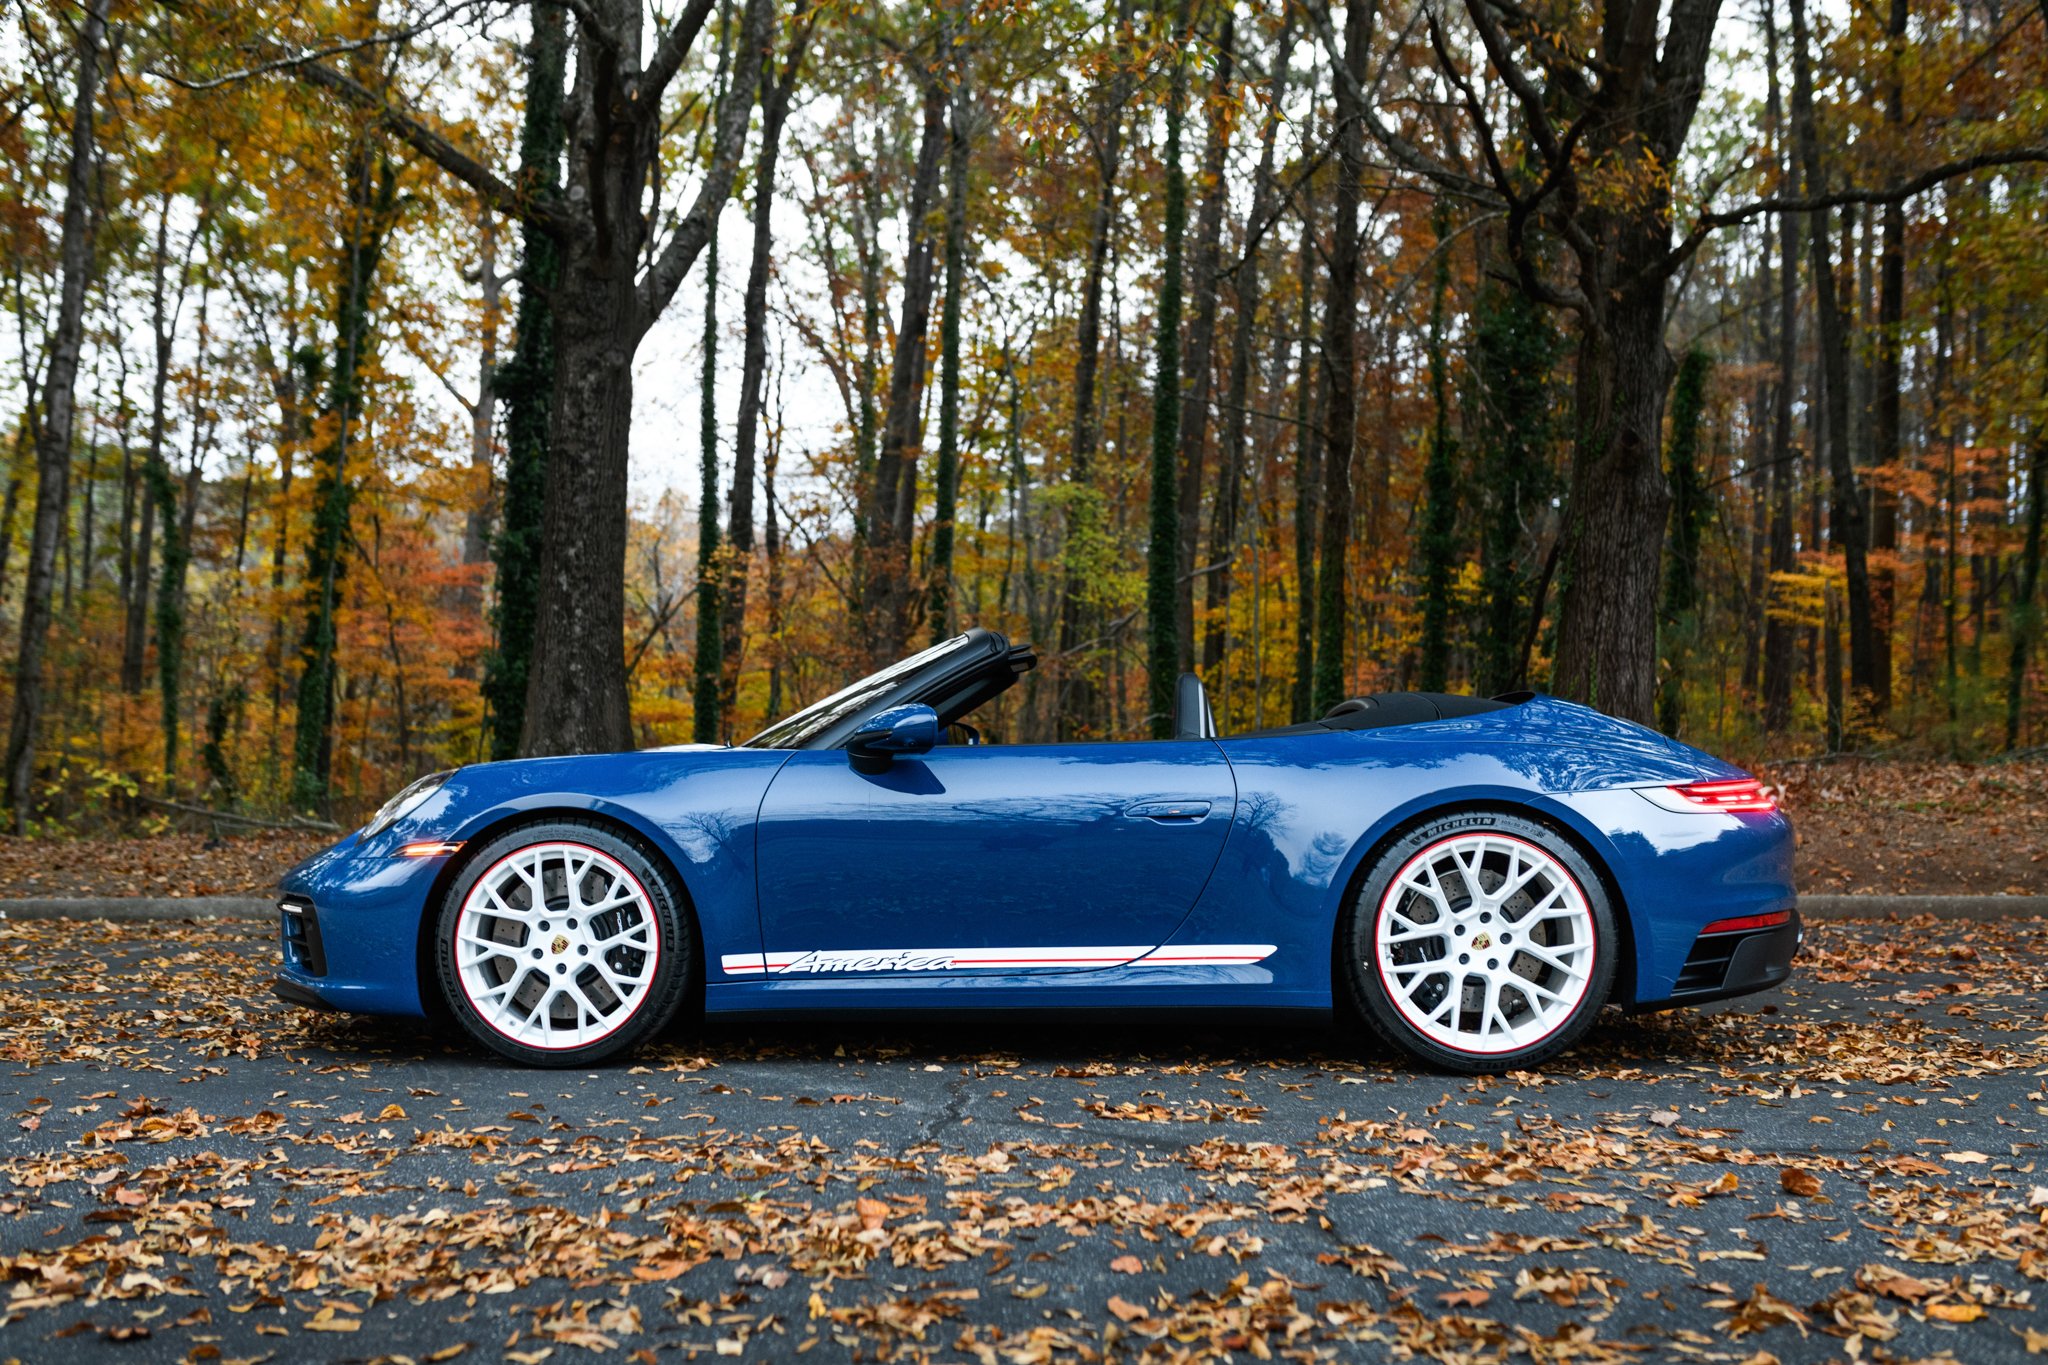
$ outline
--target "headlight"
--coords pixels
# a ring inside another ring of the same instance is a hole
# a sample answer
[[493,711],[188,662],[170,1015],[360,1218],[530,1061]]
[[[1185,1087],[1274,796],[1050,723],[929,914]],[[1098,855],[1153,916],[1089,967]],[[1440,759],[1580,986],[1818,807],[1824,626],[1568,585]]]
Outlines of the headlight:
[[453,776],[455,769],[428,774],[407,786],[381,806],[362,830],[361,837],[366,840],[380,833],[417,808],[442,787]]

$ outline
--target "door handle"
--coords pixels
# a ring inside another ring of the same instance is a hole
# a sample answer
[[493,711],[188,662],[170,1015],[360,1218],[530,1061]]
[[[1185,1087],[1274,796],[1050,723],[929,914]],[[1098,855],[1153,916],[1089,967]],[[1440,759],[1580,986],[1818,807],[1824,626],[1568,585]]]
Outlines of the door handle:
[[1138,803],[1126,809],[1126,817],[1147,819],[1160,823],[1170,824],[1195,823],[1207,816],[1213,803],[1203,800],[1164,800]]

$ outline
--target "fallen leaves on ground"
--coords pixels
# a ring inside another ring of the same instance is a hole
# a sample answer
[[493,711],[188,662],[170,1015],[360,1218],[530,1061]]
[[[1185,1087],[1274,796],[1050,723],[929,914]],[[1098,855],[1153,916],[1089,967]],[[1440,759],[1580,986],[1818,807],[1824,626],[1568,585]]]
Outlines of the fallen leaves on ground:
[[[139,1341],[189,1359],[408,1358],[723,1358],[1221,1361],[1239,1359],[1619,1362],[1682,1355],[1738,1360],[1967,1358],[1976,1332],[2027,1345],[2048,1269],[2048,1182],[2037,1165],[2048,932],[2043,924],[1816,925],[1793,992],[1754,1009],[1617,1020],[1540,1074],[1456,1080],[1386,1063],[1331,1034],[1081,1033],[1030,1039],[853,1028],[686,1032],[634,1062],[589,1073],[512,1071],[398,1025],[286,1010],[264,994],[270,957],[257,926],[31,922],[0,930],[0,1053],[19,1099],[0,1166],[0,1325],[18,1340]],[[1763,1116],[1794,1133],[1797,1141],[1759,1139]]]

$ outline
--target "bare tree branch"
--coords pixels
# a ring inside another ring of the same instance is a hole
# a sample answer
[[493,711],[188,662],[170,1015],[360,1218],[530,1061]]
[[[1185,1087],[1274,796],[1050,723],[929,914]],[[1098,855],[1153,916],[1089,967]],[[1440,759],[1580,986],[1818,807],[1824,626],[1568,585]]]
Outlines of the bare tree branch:
[[567,218],[551,205],[531,201],[505,182],[479,160],[354,78],[320,62],[308,62],[290,68],[300,81],[341,95],[347,102],[373,115],[378,124],[452,175],[470,185],[494,210],[552,232],[562,232],[568,225]]
[[690,4],[658,42],[654,53],[637,84],[627,81],[645,111],[658,111],[663,93],[694,44],[714,6],[714,0],[690,0]]
[[773,0],[747,0],[741,19],[734,71],[723,106],[719,108],[709,167],[696,198],[648,274],[637,285],[638,326],[643,331],[667,304],[715,229],[716,216],[729,197],[743,151],[766,50],[772,38]]
[[1767,197],[1725,210],[1703,212],[1685,237],[1666,258],[1673,268],[1692,255],[1710,234],[1719,229],[1744,223],[1766,214],[1811,212],[1854,204],[1880,206],[1899,203],[1951,180],[2001,166],[2048,163],[2048,145],[2026,145],[1978,153],[1938,165],[1895,185],[1878,188],[1851,187],[1816,195]]

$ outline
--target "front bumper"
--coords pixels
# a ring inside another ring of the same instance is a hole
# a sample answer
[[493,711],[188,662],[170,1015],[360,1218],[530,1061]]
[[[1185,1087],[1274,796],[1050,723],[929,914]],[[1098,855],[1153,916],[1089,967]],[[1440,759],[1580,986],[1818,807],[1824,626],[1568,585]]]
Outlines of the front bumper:
[[422,917],[445,858],[394,858],[380,851],[367,853],[353,836],[292,869],[283,879],[279,927],[282,960],[272,988],[280,998],[296,1005],[373,1014],[423,1016],[420,971]]

